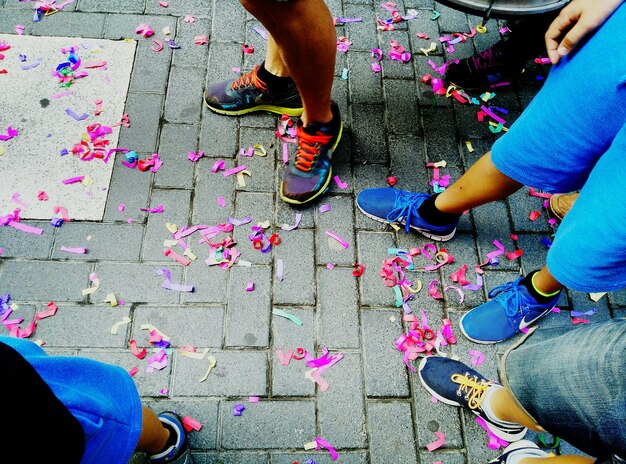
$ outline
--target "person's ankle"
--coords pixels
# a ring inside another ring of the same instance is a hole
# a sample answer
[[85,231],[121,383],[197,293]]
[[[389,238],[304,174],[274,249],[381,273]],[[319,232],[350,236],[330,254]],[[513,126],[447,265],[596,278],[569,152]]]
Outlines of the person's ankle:
[[531,272],[525,277],[524,277],[520,283],[521,285],[525,286],[529,293],[538,303],[545,304],[551,301],[556,296],[560,293],[560,290],[552,293],[545,293],[538,289],[534,281],[535,275],[540,271],[536,270]]
[[436,200],[439,194],[434,194],[420,205],[418,209],[418,213],[425,222],[434,226],[445,226],[453,224],[458,221],[461,215],[448,213],[441,211],[436,205]]

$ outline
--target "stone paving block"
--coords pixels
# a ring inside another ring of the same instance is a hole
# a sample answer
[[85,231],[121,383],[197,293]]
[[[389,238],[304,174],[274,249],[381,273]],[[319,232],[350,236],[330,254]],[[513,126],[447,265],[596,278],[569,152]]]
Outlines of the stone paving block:
[[[123,299],[126,305],[134,303],[177,303],[179,299],[179,292],[162,289],[163,276],[156,275],[156,270],[165,267],[161,264],[136,264],[106,263],[96,264],[95,271],[100,279],[100,289],[90,296],[90,301],[102,303],[108,294],[114,293],[118,300]],[[181,281],[182,270],[180,265],[167,267],[171,270],[172,282],[177,283]],[[83,288],[87,287],[86,283]]]
[[461,451],[436,451],[431,453],[426,450],[420,452],[420,462],[426,463],[439,461],[448,464],[465,464],[466,462],[465,454]]
[[[309,369],[304,360],[291,359],[290,363],[286,366],[282,365],[275,350],[281,350],[284,354],[289,350],[295,352],[300,347],[313,354],[321,356],[322,352],[315,354],[315,332],[314,313],[309,309],[286,307],[279,308],[301,319],[304,325],[298,327],[291,321],[280,316],[272,315],[272,340],[273,348],[270,353],[272,365],[272,397],[287,396],[311,396],[315,394],[315,383],[304,376]],[[324,374],[325,380],[330,370],[334,369],[336,365]],[[320,394],[325,395],[327,391]]]
[[[402,332],[400,311],[363,310],[361,316],[362,329],[363,359],[366,392],[368,397],[397,397],[408,396],[409,392],[407,380],[407,372],[403,362],[402,353],[396,350],[394,342]],[[370,432],[372,424],[370,417]],[[394,322],[389,318],[395,318]]]
[[[272,453],[272,464],[293,464],[293,462],[298,462],[301,464],[305,464],[308,459],[312,459],[319,464],[333,463],[332,459],[328,453],[323,450],[318,451],[297,453]],[[345,452],[338,449],[339,458],[342,464],[364,464],[368,463],[366,452],[353,452],[355,451]]]
[[[262,128],[275,130],[278,124],[279,119],[277,114],[264,111],[259,111],[246,114],[241,119],[240,125],[243,127]],[[249,67],[244,67],[243,70],[253,69],[258,64],[255,59],[255,63]],[[239,74],[243,74],[243,71]]]
[[106,15],[95,13],[64,12],[61,14],[54,14],[46,17],[41,21],[35,24],[32,29],[32,34],[38,36],[67,36],[69,31],[71,36],[75,37],[92,38],[102,38]]
[[[66,259],[72,261],[78,260],[121,261],[138,261],[139,257],[144,230],[144,226],[140,224],[111,224],[70,222],[58,228],[55,245],[52,255],[52,259]],[[84,247],[88,250],[86,254],[71,254],[60,250],[61,246],[72,247]]]
[[[547,213],[542,206],[544,199],[530,196],[527,188],[522,188],[517,192],[508,197],[508,201],[513,222],[513,229],[515,233],[520,232],[534,232],[549,233],[551,229],[547,221],[549,219]],[[542,215],[536,220],[532,222],[529,218],[529,214],[534,211],[538,211]]]
[[320,346],[325,346],[329,348],[356,348],[360,347],[359,332],[359,311],[357,291],[357,279],[352,274],[352,269],[338,268],[331,270],[324,267],[317,267],[317,285],[318,305],[316,309],[318,329],[317,339]]
[[[211,371],[207,380],[201,383],[197,381],[205,375],[207,368],[207,361],[188,358],[175,353],[175,361],[174,376],[171,393],[176,396],[198,396],[202,397],[217,396],[222,396],[226,393],[230,396],[265,396],[267,391],[266,381],[267,371],[267,351],[219,351],[210,351],[217,361],[216,367]],[[232,416],[232,406],[229,412]]]
[[[473,217],[475,228],[480,260],[485,261],[487,253],[496,249],[493,241],[498,240],[505,248],[508,253],[517,249],[515,242],[510,238],[511,232],[506,202],[502,201],[495,201],[473,209],[471,213]],[[499,257],[499,269],[519,269],[519,259],[509,260],[505,254]]]
[[414,68],[412,62],[406,62],[388,59],[388,52],[390,48],[388,41],[395,40],[408,51],[410,48],[410,40],[407,33],[403,31],[396,30],[396,31],[385,32],[381,39],[381,44],[383,52],[386,56],[381,64],[383,81],[389,78],[396,79],[414,79]]
[[388,159],[383,127],[384,125],[384,119],[383,108],[379,105],[352,105],[352,138],[354,162],[387,163]]
[[[176,18],[169,16],[150,15],[114,14],[108,14],[104,30],[104,38],[111,39],[115,39],[128,38],[138,40],[139,42],[146,41],[150,43],[150,45],[154,45],[153,41],[149,39],[145,39],[135,32],[138,24],[144,23],[149,24],[158,35],[162,37],[162,31],[165,27],[169,27],[173,37],[176,32]],[[161,56],[165,51],[158,53]],[[169,57],[165,60],[169,62]],[[163,58],[167,58],[166,54]]]
[[[142,14],[144,11],[146,0],[115,0],[104,3],[97,0],[81,0],[78,5],[75,4],[78,11],[85,12],[119,13],[128,14]],[[63,12],[67,9],[64,7]]]
[[[243,44],[245,37],[245,25],[246,11],[238,1],[230,0],[226,1],[221,1],[218,8],[213,11],[212,31],[211,32],[212,41],[223,42],[233,42]],[[238,49],[242,50],[240,44]]]
[[[446,444],[440,449],[460,448],[464,448],[463,438],[459,413],[459,409],[440,402],[433,403],[431,394],[422,386],[418,373],[411,373],[410,375],[413,388],[413,406],[416,413],[414,424],[414,430],[418,437],[418,448],[425,449],[426,445],[437,439],[435,432],[440,431],[446,436]],[[421,359],[421,358],[416,361],[416,369]]]
[[[220,173],[213,173],[211,170],[212,164],[211,160],[205,160],[201,159],[196,166],[196,172],[195,193],[193,197],[192,224],[201,224],[214,225],[227,222],[229,216],[234,214],[235,185],[236,181],[231,177],[225,177]],[[218,206],[217,200],[220,196],[224,199],[225,207]]]
[[0,227],[0,245],[3,249],[2,258],[18,258],[45,259],[50,256],[56,228],[52,227],[48,221],[39,222],[23,221],[25,224],[44,229],[43,235],[35,235],[22,232],[12,227]]
[[206,72],[204,68],[173,66],[170,75],[165,106],[164,117],[168,122],[187,123],[191,124],[199,122],[203,103],[202,96],[205,84],[205,76]]
[[160,119],[163,103],[163,95],[155,94],[145,94],[129,93],[127,97],[125,112],[131,116],[131,128],[122,127],[119,139],[119,146],[124,147],[137,152],[148,152],[152,153],[156,151],[157,143],[159,132]]
[[[153,42],[143,41],[138,41],[133,70],[131,75],[130,88],[130,92],[144,92],[165,94],[170,71],[170,67],[173,51],[167,46],[161,53],[156,53],[150,48],[155,45]],[[141,113],[137,112],[138,117]]]
[[376,25],[374,21],[367,21],[365,18],[375,18],[376,12],[372,5],[363,5],[345,4],[345,17],[360,17],[365,19],[363,22],[349,23],[345,23],[345,36],[354,42],[348,53],[349,55],[354,51],[365,51],[371,54],[371,50],[378,47],[378,42]]
[[221,347],[224,321],[224,307],[196,307],[188,306],[182,307],[148,306],[139,305],[134,308],[132,338],[138,340],[145,340],[147,335],[146,331],[141,330],[141,326],[145,324],[153,325],[169,337],[170,345],[176,348],[186,346],[191,344],[199,349]]
[[273,280],[273,294],[275,304],[314,305],[316,298],[314,274],[315,276],[315,260],[313,247],[314,239],[314,231],[303,229],[281,233],[281,242],[274,251],[275,259],[274,270],[276,274],[278,259],[283,259],[283,281],[279,281],[276,275]]
[[[47,318],[37,325],[36,337],[46,341],[46,346],[55,347],[78,347],[101,348],[110,347],[125,348],[129,325],[124,325],[119,328],[117,335],[111,334],[110,330],[113,325],[129,315],[130,306],[119,307],[84,305],[76,305],[58,304],[59,309],[54,317]],[[46,311],[46,306],[42,305],[40,311]]]
[[346,353],[343,359],[327,371],[323,376],[331,387],[325,392],[320,393],[318,401],[320,432],[322,437],[332,437],[332,446],[339,448],[366,448],[367,434],[366,427],[363,382],[360,368],[361,358],[358,354]]
[[199,258],[200,261],[189,266],[184,271],[185,276],[184,281],[184,285],[194,285],[194,292],[190,293],[184,293],[181,300],[185,303],[226,303],[226,297],[228,289],[228,281],[229,271],[215,266],[206,266],[203,261],[208,257],[208,251]]
[[430,174],[426,167],[425,148],[424,140],[422,138],[413,136],[389,136],[389,148],[392,168],[391,173],[397,180],[396,188],[412,191],[423,192],[429,192]]
[[622,306],[626,306],[626,290],[622,290],[618,291],[609,293],[607,297],[609,298],[609,300],[612,305]]
[[456,123],[461,138],[478,137],[488,137],[491,133],[488,122],[480,122],[476,116],[479,110],[479,108],[473,105],[470,106],[466,105],[460,105],[455,103],[453,106],[455,111]]
[[[421,53],[419,48],[429,48],[431,42],[436,42],[438,45],[438,49],[441,50],[441,47],[438,42],[439,35],[439,26],[437,21],[433,21],[430,19],[432,15],[432,2],[430,2],[430,9],[422,9],[418,10],[417,18],[412,20],[408,21],[408,34],[411,41],[411,47],[414,54]],[[422,39],[415,35],[419,32],[423,33],[429,36],[429,39]],[[405,1],[404,3],[407,8],[411,7],[416,8],[423,8],[422,6],[412,5]]]
[[[5,261],[0,272],[0,287],[3,293],[11,293],[13,301],[72,301],[79,302],[84,300],[81,290],[87,287],[89,275],[92,269],[91,264],[85,263],[59,262],[31,261],[18,262],[14,261]],[[62,286],[58,280],[62,278]]]
[[[234,79],[239,76],[232,71],[232,67],[241,67],[243,62],[242,55],[241,42],[237,43],[221,43],[216,35],[212,33],[209,50],[209,60],[207,68],[207,81],[210,86],[224,81]],[[212,23],[213,28],[216,28],[216,17]],[[237,8],[243,10],[243,8],[239,7]]]
[[252,175],[245,178],[246,187],[237,187],[238,190],[265,192],[269,192],[273,193],[275,190],[275,160],[273,147],[277,141],[274,130],[265,129],[247,128],[243,127],[240,132],[240,146],[245,149],[256,144],[262,144],[268,153],[265,157],[256,156],[250,157],[237,157],[237,165],[245,164]]
[[458,151],[458,145],[456,137],[454,120],[452,111],[439,108],[436,112],[422,111],[425,137],[427,160],[433,162],[443,160],[447,161],[448,165],[444,170],[449,169],[452,165],[463,166]]
[[[156,207],[161,204],[164,206],[164,213],[149,213],[142,255],[143,260],[150,260],[166,262],[172,267],[183,267],[164,255],[165,248],[163,244],[165,239],[171,239],[171,234],[166,227],[166,223],[170,223],[175,225],[179,228],[189,225],[189,215],[191,202],[190,197],[190,191],[186,190],[154,190],[152,194],[151,203],[152,208]],[[186,241],[195,254],[201,247],[196,244],[200,234],[196,234],[186,237]],[[170,248],[179,254],[184,252],[180,245]]]
[[[316,207],[316,223],[317,227],[316,238],[316,259],[319,264],[325,264],[329,263],[352,266],[355,262],[356,245],[352,218],[354,217],[353,199],[349,197],[339,196],[325,197],[319,204],[326,204],[331,206],[331,210],[324,213],[319,212],[319,208]],[[331,231],[343,238],[350,246],[345,250],[342,245],[334,239],[327,235],[325,231]]]
[[[272,210],[273,199],[272,194],[260,193],[237,192],[235,216],[238,219],[248,216],[252,216],[252,222],[244,225],[235,227],[233,233],[233,238],[238,244],[237,249],[242,252],[242,257],[240,258],[255,264],[270,264],[272,260],[272,255],[276,252],[271,250],[265,253],[254,249],[252,242],[248,239],[248,235],[252,233],[251,226],[267,221],[271,221],[273,217]],[[270,228],[264,231],[265,236],[269,239],[274,232],[274,229]],[[285,234],[286,233],[276,228],[275,232],[279,234]],[[283,246],[282,242],[277,247]]]
[[[420,113],[418,108],[416,88],[413,81],[406,80],[384,79],[383,82],[385,94],[385,99],[388,131],[395,134],[418,134],[422,131],[419,123],[420,117]],[[390,151],[393,157],[393,151],[390,147]]]
[[170,5],[166,8],[161,7],[157,2],[146,2],[146,14],[170,15],[179,16],[184,16],[188,14],[192,14],[199,17],[210,17],[212,12],[211,9],[212,0],[179,0],[168,4]]
[[395,246],[393,235],[389,233],[380,233],[358,232],[357,238],[358,246],[358,262],[364,265],[369,272],[365,272],[359,279],[361,304],[375,306],[388,306],[391,300],[388,296],[390,291],[384,284],[379,275],[379,271],[384,260],[388,258],[387,249]]
[[465,32],[469,30],[468,25],[467,15],[461,11],[450,8],[439,3],[435,2],[435,9],[441,13],[441,15],[438,20],[440,30],[442,33],[447,32]]
[[199,125],[173,124],[165,123],[162,128],[158,151],[163,164],[155,175],[154,186],[158,188],[185,188],[189,189],[193,188],[195,163],[191,162],[187,156],[190,151],[197,151],[199,129]]
[[[379,188],[388,186],[386,180],[389,174],[387,167],[379,165],[365,165],[359,164],[354,166],[354,188],[356,193],[368,188]],[[375,231],[380,231],[391,230],[390,226],[374,220],[364,215],[358,208],[355,201],[355,210],[356,228]]]
[[367,405],[370,445],[370,456],[371,462],[390,464],[403,464],[409,462],[416,462],[415,439],[412,429],[407,427],[397,427],[398,420],[405,421],[411,417],[411,410],[408,402],[380,402],[368,401]]
[[138,343],[139,348],[146,347],[148,354],[143,360],[139,360],[132,354],[130,349],[120,350],[106,349],[97,350],[92,348],[78,350],[78,355],[106,363],[121,366],[124,370],[129,371],[134,367],[138,367],[139,371],[133,377],[139,393],[141,397],[163,397],[164,395],[160,393],[161,389],[165,388],[169,389],[171,380],[170,375],[172,357],[168,354],[168,364],[163,370],[151,372],[146,371],[148,357],[153,354],[153,347],[147,343],[145,345]]
[[164,411],[174,411],[182,417],[186,416],[190,416],[199,421],[202,425],[202,430],[188,433],[188,442],[191,449],[215,449],[217,445],[218,425],[219,416],[218,412],[219,406],[219,401],[202,399],[203,400],[182,400],[169,399],[158,401],[146,401],[146,406],[153,410],[157,414]]
[[372,59],[371,50],[368,52],[349,51],[347,57],[350,74],[348,84],[350,95],[350,100],[352,104],[362,104],[383,103],[383,98],[381,88],[381,78],[380,73],[372,73],[371,66]]
[[262,453],[223,452],[217,452],[215,453],[193,453],[194,464],[270,464],[269,455]]
[[279,227],[285,224],[292,225],[296,223],[296,215],[300,214],[301,216],[299,228],[310,228],[314,227],[315,209],[313,208],[303,208],[286,203],[277,196],[274,207],[275,208],[276,216],[275,225]]
[[[271,270],[269,266],[254,266],[250,267],[234,266],[230,271],[230,283],[226,318],[225,343],[226,347],[235,346],[251,347],[249,346],[264,347],[269,346],[269,326],[271,310]],[[249,281],[254,282],[254,291],[250,292],[246,291],[246,286]]]
[[461,415],[464,421],[465,438],[465,442],[472,445],[467,447],[467,460],[468,464],[480,464],[488,462],[495,458],[502,453],[502,449],[496,450],[491,450],[488,446],[488,436],[484,429],[478,425],[475,421],[476,416],[472,413],[466,410],[461,410]]
[[525,252],[521,258],[523,268],[522,270],[525,275],[533,270],[537,270],[543,267],[546,263],[548,248],[541,242],[541,238],[546,237],[551,241],[554,239],[548,234],[543,235],[537,234],[518,234],[518,246]]
[[311,401],[262,401],[257,404],[248,404],[241,417],[237,417],[232,414],[234,402],[227,401],[222,403],[222,447],[226,449],[264,449],[301,448],[303,444],[312,440],[316,437],[315,422],[315,403]]
[[[331,99],[337,103],[340,110],[341,118],[344,124],[344,132],[347,128],[349,113],[349,86],[347,81],[339,78],[335,78],[334,81],[331,93]],[[347,145],[344,141],[340,143],[337,149],[340,152],[339,150]],[[336,165],[334,162],[333,166],[335,169]],[[335,160],[337,159],[337,155],[334,156]]]
[[[229,158],[234,158],[238,152],[239,144],[239,118],[230,117],[212,112],[203,104],[199,150],[204,151],[204,157]],[[211,160],[204,160],[206,162]]]
[[[149,204],[153,173],[149,171],[142,172],[137,169],[129,169],[120,164],[115,164],[113,171],[104,216],[104,221],[126,221],[131,218],[131,222],[144,222],[146,219],[145,213],[140,210],[140,208],[147,208]],[[142,159],[151,155],[151,153],[138,153],[138,156]],[[120,205],[124,205],[123,211],[119,211]]]
[[[196,18],[195,23],[186,23],[183,18],[178,17],[177,31],[175,40],[177,44],[181,45],[180,49],[174,51],[172,61],[173,65],[177,66],[200,67],[205,68],[208,60],[209,45],[196,45],[194,42],[195,37],[204,35],[208,37],[211,26],[209,18]],[[192,11],[201,12],[196,7]]]
[[[27,35],[31,35],[36,23],[32,22],[33,15],[32,4],[25,2],[13,2],[9,1],[4,9],[0,9],[0,33],[7,34],[15,34],[15,24],[25,25],[24,34]],[[30,9],[23,9],[15,10],[9,9],[13,6],[25,6]]]

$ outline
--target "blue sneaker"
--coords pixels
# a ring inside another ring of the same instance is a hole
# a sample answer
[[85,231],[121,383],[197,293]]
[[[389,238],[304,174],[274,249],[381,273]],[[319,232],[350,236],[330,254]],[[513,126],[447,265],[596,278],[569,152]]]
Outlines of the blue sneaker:
[[431,195],[415,193],[391,188],[374,188],[361,191],[357,198],[357,205],[361,212],[370,218],[382,223],[398,223],[404,225],[406,234],[412,229],[431,239],[438,241],[449,241],[454,235],[459,221],[447,226],[434,226],[424,221],[418,214],[418,207]]
[[533,442],[526,440],[521,440],[506,447],[502,455],[495,459],[490,461],[489,464],[508,464],[513,457],[516,460],[526,458],[546,458],[550,456],[547,453],[539,449],[539,447]]
[[520,440],[525,436],[527,429],[518,424],[497,420],[487,403],[483,404],[488,391],[493,391],[504,387],[490,381],[474,370],[459,361],[448,358],[430,356],[432,357],[424,357],[419,366],[419,376],[422,384],[430,394],[445,404],[469,408],[474,414],[482,418],[489,429],[495,436],[509,442]]
[[496,287],[489,292],[488,296],[493,299],[471,310],[462,317],[459,324],[462,332],[468,339],[476,343],[489,344],[505,340],[513,336],[519,331],[529,326],[550,312],[557,305],[561,292],[546,304],[540,304],[531,296],[525,286],[520,284],[522,277],[518,280]]
[[148,456],[148,463],[155,463],[182,464],[193,464],[193,460],[188,446],[186,432],[181,420],[178,415],[170,411],[159,413],[158,417],[161,422],[172,433],[176,434],[176,440],[173,445],[169,446],[164,450],[156,454]]

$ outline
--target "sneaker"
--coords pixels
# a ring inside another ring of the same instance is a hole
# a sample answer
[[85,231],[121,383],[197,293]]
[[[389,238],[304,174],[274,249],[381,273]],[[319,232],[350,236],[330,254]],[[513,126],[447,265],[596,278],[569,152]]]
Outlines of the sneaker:
[[448,226],[435,226],[426,222],[419,216],[418,207],[431,195],[415,193],[391,188],[375,188],[361,191],[357,198],[357,205],[361,212],[370,218],[379,222],[388,223],[398,223],[405,226],[406,234],[412,229],[431,239],[438,241],[449,241],[454,235],[458,224],[458,220]]
[[504,387],[488,380],[480,374],[461,362],[450,358],[438,357],[424,357],[419,366],[419,376],[422,384],[430,394],[445,404],[469,408],[474,414],[482,418],[488,428],[496,437],[509,442],[520,440],[525,436],[527,429],[517,424],[494,419],[492,414],[487,413],[482,404],[487,392],[494,389],[499,389]]
[[495,459],[490,461],[489,464],[509,464],[514,458],[516,463],[519,459],[527,458],[545,458],[549,457],[548,453],[541,450],[539,448],[535,443],[527,440],[521,440],[506,447],[502,455]]
[[286,169],[280,189],[280,197],[285,202],[298,205],[312,201],[326,191],[332,178],[332,156],[342,136],[343,128],[338,106],[335,102],[331,102],[331,108],[333,115],[333,120],[328,123],[311,123],[304,129],[300,120],[297,125],[297,146],[294,160]]
[[274,91],[264,82],[257,75],[260,65],[257,65],[253,70],[236,79],[221,82],[210,87],[204,93],[205,104],[214,112],[229,115],[240,115],[257,111],[265,111],[292,116],[300,116],[303,111],[302,100],[295,84],[292,80],[286,91],[280,92]]
[[189,464],[193,464],[193,460],[189,449],[185,430],[181,420],[178,415],[170,411],[166,411],[158,415],[159,420],[169,429],[171,433],[176,433],[177,437],[175,444],[167,448],[163,451],[154,455],[148,456],[148,462],[151,463]]
[[446,70],[444,78],[445,82],[467,90],[474,90],[485,89],[495,84],[519,77],[525,65],[525,60],[516,59],[506,48],[503,41],[496,42],[496,44],[477,54],[461,60],[457,63],[450,63]]
[[522,277],[517,280],[497,287],[490,291],[488,296],[493,299],[471,310],[462,317],[459,324],[462,332],[468,339],[476,343],[487,344],[500,342],[507,339],[529,326],[550,312],[555,306],[560,298],[561,292],[545,304],[538,303],[529,293],[526,287],[520,284]]
[[550,197],[548,209],[553,216],[560,220],[562,220],[572,207],[579,195],[579,193],[571,193],[567,194],[555,194]]

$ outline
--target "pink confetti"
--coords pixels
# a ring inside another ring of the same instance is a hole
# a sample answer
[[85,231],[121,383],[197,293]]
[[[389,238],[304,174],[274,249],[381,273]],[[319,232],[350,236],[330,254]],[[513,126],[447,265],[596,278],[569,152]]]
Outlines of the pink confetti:
[[314,441],[318,444],[317,445],[316,449],[319,450],[321,446],[322,447],[328,450],[334,462],[338,459],[338,454],[334,448],[327,442],[322,438],[320,437],[316,437]]
[[163,0],[159,1],[158,2],[159,6],[164,7],[162,8],[167,8],[169,5],[169,3],[165,1],[161,1]]
[[276,276],[279,282],[282,282],[284,277],[284,264],[283,259],[279,258],[278,258],[276,262]]
[[13,221],[9,221],[8,226],[9,226],[22,231],[28,233],[36,235],[40,235],[44,233],[43,229],[26,225],[20,222]]
[[62,180],[62,182],[63,184],[68,185],[81,182],[85,179],[85,176],[78,176],[76,177],[69,178]]
[[327,266],[327,269],[331,270],[335,268],[335,265],[332,263],[327,263],[326,268]]
[[192,430],[198,431],[202,429],[202,425],[200,422],[193,418],[189,416],[184,416],[181,421],[182,421],[183,425],[187,432],[189,432]]
[[163,204],[159,204],[156,208],[140,208],[140,212],[141,211],[152,213],[163,213],[164,211],[164,206]]
[[88,250],[84,247],[71,247],[61,246],[60,249],[62,251],[75,254],[86,254]]
[[260,402],[260,398],[257,396],[250,396],[248,399],[249,402],[252,403],[258,403]]
[[293,352],[292,350],[288,350],[285,352],[279,349],[276,349],[276,354],[279,359],[280,363],[284,366],[288,366],[293,356]]
[[16,25],[15,28],[16,33],[19,35],[23,35],[25,28],[25,26],[23,25]]
[[14,193],[11,197],[12,201],[14,202],[23,208],[27,208],[29,206],[21,200],[20,195],[20,193]]
[[226,203],[223,197],[222,196],[218,196],[217,199],[217,205],[221,207],[222,208],[226,207]]
[[125,208],[125,204],[124,203],[120,203],[117,208],[119,212],[124,212]]
[[333,178],[337,185],[340,189],[345,189],[348,187],[348,183],[346,183],[342,182],[338,175],[333,177]]
[[221,170],[224,170],[225,166],[225,162],[222,160],[217,160],[213,165],[211,171],[214,173],[216,173]]
[[223,173],[222,171],[223,176],[226,177],[236,174],[248,168],[245,164],[226,170],[225,169]]
[[187,14],[184,18],[184,22],[189,23],[194,23],[195,21],[195,17],[193,15],[189,14]]
[[343,238],[337,234],[329,230],[328,229],[325,233],[330,237],[337,241],[346,250],[349,246],[348,242]]
[[202,35],[200,36],[196,36],[194,39],[194,44],[199,45],[204,45],[208,44],[208,38],[206,35]]
[[255,285],[253,281],[249,281],[246,286],[246,290],[247,292],[251,292],[254,291],[255,287]]
[[470,356],[470,363],[474,366],[478,366],[483,364],[485,360],[485,356],[483,352],[476,350],[469,350],[468,352]]
[[132,378],[133,377],[139,372],[139,368],[135,366],[131,369],[130,369],[129,374]]
[[6,141],[11,139],[15,137],[19,134],[18,130],[8,125],[7,130],[7,135],[4,135],[0,134],[0,141]]
[[431,452],[443,446],[446,442],[445,436],[442,432],[438,431],[433,433],[438,437],[438,439],[426,445],[427,451]]
[[283,142],[282,149],[282,159],[284,164],[288,164],[289,160],[288,144],[285,142]]
[[485,422],[483,418],[479,417],[476,417],[476,422],[488,433],[489,439],[489,443],[488,445],[490,449],[496,450],[501,447],[505,447],[509,445],[509,442],[506,441],[495,436],[488,427]]
[[535,221],[541,216],[541,213],[538,211],[534,211],[529,214],[529,219],[534,222]]
[[319,211],[320,213],[324,213],[330,211],[331,211],[332,208],[330,204],[324,204],[319,207]]

